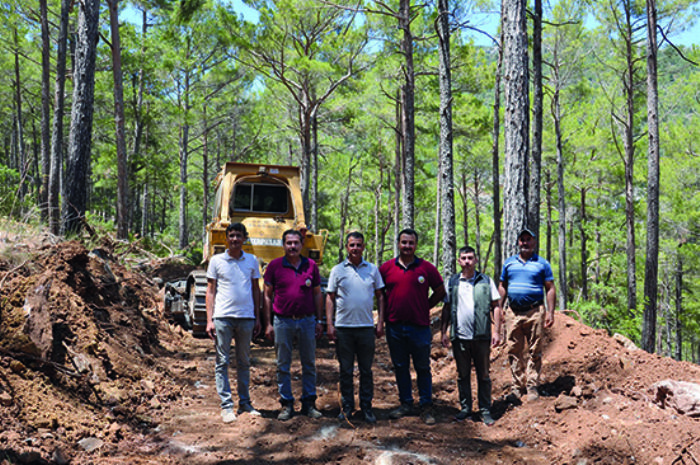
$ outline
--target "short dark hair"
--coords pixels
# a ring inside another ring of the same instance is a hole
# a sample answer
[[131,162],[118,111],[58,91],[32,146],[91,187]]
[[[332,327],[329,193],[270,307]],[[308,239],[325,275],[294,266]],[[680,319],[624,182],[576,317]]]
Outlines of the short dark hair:
[[459,255],[467,253],[473,253],[476,257],[476,252],[474,248],[468,245],[465,245],[459,249],[458,254]]
[[353,231],[349,233],[348,233],[346,237],[346,245],[351,238],[357,239],[361,239],[364,244],[365,239],[363,234],[361,232],[357,231]]
[[402,234],[411,235],[415,237],[416,242],[418,242],[418,234],[414,229],[410,228],[403,228],[405,229],[401,230],[397,236],[397,241],[398,243]]
[[237,222],[238,223],[233,223],[228,225],[226,229],[226,236],[228,237],[229,233],[232,231],[236,231],[242,233],[244,239],[248,239],[248,234],[247,229],[243,223]]
[[288,235],[294,235],[298,236],[300,242],[303,242],[303,238],[301,232],[297,230],[293,229],[289,229],[283,232],[282,239],[283,244],[284,244]]

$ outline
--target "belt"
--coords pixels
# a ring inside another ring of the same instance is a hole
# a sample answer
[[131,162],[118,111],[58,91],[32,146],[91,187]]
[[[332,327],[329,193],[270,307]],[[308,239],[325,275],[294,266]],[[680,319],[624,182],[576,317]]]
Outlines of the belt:
[[514,313],[525,313],[530,311],[543,305],[542,301],[539,302],[535,303],[528,306],[520,306],[512,305],[511,303],[510,307]]
[[285,319],[298,320],[304,319],[309,317],[313,317],[314,315],[313,313],[309,314],[301,315],[289,315],[291,316],[282,315],[275,313],[275,317],[281,318]]

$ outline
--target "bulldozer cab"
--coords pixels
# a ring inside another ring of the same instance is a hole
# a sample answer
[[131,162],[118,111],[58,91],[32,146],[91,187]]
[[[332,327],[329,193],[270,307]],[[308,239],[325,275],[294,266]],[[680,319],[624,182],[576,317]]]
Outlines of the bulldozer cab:
[[227,246],[224,229],[231,223],[242,222],[246,227],[250,236],[243,247],[244,251],[256,255],[261,262],[261,269],[273,259],[283,255],[281,234],[287,229],[298,229],[304,234],[302,254],[317,261],[321,261],[328,232],[323,230],[316,234],[306,230],[300,184],[300,172],[298,167],[227,162],[215,180],[216,190],[212,223],[208,224],[204,259],[205,263],[214,254],[223,252]]

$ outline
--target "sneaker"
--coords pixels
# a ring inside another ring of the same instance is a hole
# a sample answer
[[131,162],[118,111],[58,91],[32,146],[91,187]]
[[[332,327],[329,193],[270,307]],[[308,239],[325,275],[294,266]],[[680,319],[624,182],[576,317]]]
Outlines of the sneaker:
[[455,419],[459,421],[463,421],[471,416],[471,409],[464,408],[458,412],[455,416]]
[[292,418],[294,414],[294,410],[292,405],[286,405],[284,406],[283,406],[277,418],[280,421],[286,421]]
[[487,410],[483,410],[481,413],[481,418],[484,425],[489,426],[493,425],[495,422],[490,413],[491,412]]
[[539,393],[536,387],[528,387],[527,390],[527,400],[530,401],[535,401],[539,399]]
[[409,415],[413,413],[413,409],[412,405],[402,403],[400,406],[393,410],[389,414],[390,419],[399,419],[405,416]]
[[236,414],[232,411],[234,410],[230,408],[229,409],[225,409],[221,411],[221,416],[224,423],[229,423],[234,422],[237,418]]
[[427,425],[433,425],[437,422],[436,421],[434,414],[432,405],[427,405],[427,406],[421,408],[421,415],[420,415],[423,422]]
[[262,414],[258,411],[250,404],[245,404],[240,406],[239,407],[237,412],[240,416],[240,414],[245,413],[249,413],[250,415],[257,416],[262,416]]
[[363,410],[362,409],[362,413],[364,421],[369,424],[374,424],[378,421],[372,409],[368,408]]
[[318,419],[322,417],[322,413],[318,410],[316,408],[314,405],[309,405],[304,408],[303,407],[301,413],[312,419]]

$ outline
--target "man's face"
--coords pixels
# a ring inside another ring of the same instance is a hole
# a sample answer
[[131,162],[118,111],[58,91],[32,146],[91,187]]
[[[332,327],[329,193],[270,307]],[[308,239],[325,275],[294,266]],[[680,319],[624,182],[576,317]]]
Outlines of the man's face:
[[412,256],[415,254],[416,246],[416,236],[409,234],[401,234],[399,238],[399,246],[400,254],[406,256]]
[[459,254],[458,262],[463,271],[467,271],[470,275],[475,271],[478,260],[473,252],[468,252]]
[[296,258],[299,256],[301,249],[301,242],[298,235],[294,234],[288,234],[284,240],[283,247],[285,254],[286,258]]
[[228,248],[235,251],[237,250],[241,250],[245,238],[242,232],[234,230],[230,230],[227,235],[227,240]]
[[356,259],[361,259],[365,248],[364,242],[361,238],[350,237],[347,242],[346,247],[348,257]]
[[521,255],[528,257],[533,254],[535,249],[536,241],[531,235],[527,233],[523,233],[518,239],[518,244],[520,251]]

